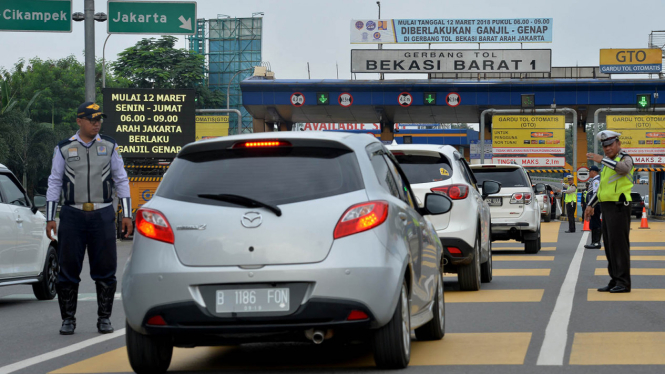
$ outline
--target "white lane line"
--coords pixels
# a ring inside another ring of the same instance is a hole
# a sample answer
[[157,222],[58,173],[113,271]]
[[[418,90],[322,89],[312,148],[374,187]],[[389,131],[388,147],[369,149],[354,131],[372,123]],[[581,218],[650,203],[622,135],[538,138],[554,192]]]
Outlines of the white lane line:
[[0,374],[9,374],[46,361],[69,354],[99,343],[125,335],[125,327],[113,333],[104,335],[86,340],[69,346],[65,347],[37,356],[21,361],[2,367],[0,367]]
[[544,340],[538,357],[537,364],[542,366],[549,365],[561,366],[563,363],[568,336],[568,328],[573,305],[576,285],[578,280],[584,251],[583,245],[586,243],[589,233],[585,231],[577,248],[563,283],[552,314],[546,329]]

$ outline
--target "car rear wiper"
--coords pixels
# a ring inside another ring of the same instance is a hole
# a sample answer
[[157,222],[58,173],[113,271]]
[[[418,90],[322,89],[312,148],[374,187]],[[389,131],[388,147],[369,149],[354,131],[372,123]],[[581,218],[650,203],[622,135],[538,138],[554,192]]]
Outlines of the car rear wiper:
[[242,196],[238,195],[230,194],[199,194],[198,197],[203,198],[216,200],[221,201],[228,202],[248,207],[264,207],[270,210],[275,213],[278,217],[282,215],[281,209],[276,206],[269,204],[261,202],[257,200]]

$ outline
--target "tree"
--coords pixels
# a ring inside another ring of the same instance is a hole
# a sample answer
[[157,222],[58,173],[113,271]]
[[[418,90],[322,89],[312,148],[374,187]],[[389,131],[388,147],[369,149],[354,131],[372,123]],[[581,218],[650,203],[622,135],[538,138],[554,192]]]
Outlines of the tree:
[[131,81],[131,86],[137,88],[183,89],[195,87],[197,96],[196,104],[197,108],[221,108],[225,102],[223,93],[217,90],[210,90],[205,83],[205,60],[204,56],[192,51],[175,48],[176,38],[172,36],[163,36],[157,40],[155,38],[143,39],[133,46],[120,53],[117,61],[111,64],[117,75],[125,77]]
[[[58,141],[70,137],[78,128],[75,121],[77,108],[85,99],[84,74],[84,65],[73,56],[57,60],[42,60],[38,58],[31,59],[28,63],[21,59],[11,71],[0,69],[1,80],[0,87],[0,162],[8,166],[24,182],[24,186],[32,196],[35,187],[45,188],[45,180],[49,173],[53,151]],[[125,78],[114,76],[112,70],[107,76],[107,87],[127,87],[132,83]],[[97,101],[101,103],[101,63],[98,61],[96,68]]]

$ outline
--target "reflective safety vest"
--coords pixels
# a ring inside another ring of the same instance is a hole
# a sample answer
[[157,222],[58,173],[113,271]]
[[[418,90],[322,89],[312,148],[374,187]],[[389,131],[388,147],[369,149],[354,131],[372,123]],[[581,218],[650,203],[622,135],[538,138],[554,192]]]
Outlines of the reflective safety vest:
[[[633,175],[635,170],[634,166],[628,175],[623,176],[618,174],[612,169],[608,167],[603,167],[601,175],[600,185],[598,191],[598,200],[601,202],[615,202],[620,201],[620,196],[624,194],[626,201],[632,201],[631,194],[633,183]],[[621,159],[621,155],[618,155],[613,161],[619,162]]]
[[585,190],[582,195],[583,199],[583,202],[587,203],[586,202],[587,192],[589,191]]
[[[575,193],[565,193],[564,202],[567,203],[575,202],[577,194]],[[570,187],[571,186],[567,187],[570,188]]]

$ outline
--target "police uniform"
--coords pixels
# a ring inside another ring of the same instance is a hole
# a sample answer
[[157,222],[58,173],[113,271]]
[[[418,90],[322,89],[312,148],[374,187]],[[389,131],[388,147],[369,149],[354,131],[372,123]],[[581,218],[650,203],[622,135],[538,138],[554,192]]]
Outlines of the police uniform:
[[[55,147],[51,174],[48,179],[47,202],[47,221],[54,221],[58,204],[62,196],[63,203],[58,230],[58,255],[60,270],[57,278],[56,287],[63,324],[60,334],[72,334],[76,326],[75,316],[81,271],[86,249],[88,253],[91,277],[96,283],[98,307],[98,321],[97,326],[100,333],[114,332],[110,320],[116,288],[116,270],[117,264],[115,218],[114,207],[112,207],[114,186],[121,201],[125,218],[131,218],[131,205],[128,180],[116,142],[108,136],[98,135],[89,143],[85,143],[79,136],[80,131],[73,136],[61,142]],[[97,104],[88,101],[80,106],[77,113],[77,118],[93,119],[106,116],[101,113]]]
[[[631,288],[630,267],[630,241],[629,237],[631,213],[631,193],[633,185],[634,166],[632,157],[621,149],[613,159],[606,157],[601,162],[603,167],[601,172],[599,186],[597,192],[588,203],[591,208],[600,205],[603,214],[602,227],[602,234],[608,265],[608,271],[611,278],[608,286],[600,288],[597,291],[614,293],[625,292],[630,292]],[[598,134],[598,140],[605,146],[612,144],[622,134],[606,130]]]
[[[564,201],[566,209],[568,219],[569,223],[569,230],[565,233],[573,233],[576,231],[575,220],[575,211],[576,205],[577,187],[572,183],[569,185],[565,183],[563,187],[565,195],[564,196]],[[569,179],[570,177],[565,178]]]
[[[601,222],[600,218],[601,214],[601,209],[599,204],[595,204],[594,213],[590,218],[589,227],[591,231],[591,244],[585,246],[585,248],[590,249],[601,249],[601,244],[600,244],[602,232],[601,229]],[[589,201],[597,194],[598,188],[600,184],[600,175],[597,175],[589,182],[587,191],[585,191],[587,194],[587,206]],[[596,166],[592,166],[589,171],[594,171],[598,172],[599,168]]]

